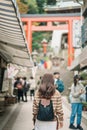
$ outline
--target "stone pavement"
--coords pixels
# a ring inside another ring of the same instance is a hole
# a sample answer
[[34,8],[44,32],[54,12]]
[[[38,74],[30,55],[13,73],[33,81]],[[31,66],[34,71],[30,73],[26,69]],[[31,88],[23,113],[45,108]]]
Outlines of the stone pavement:
[[[66,96],[63,96],[63,103],[69,110],[70,112],[71,108],[71,104],[67,102],[69,101],[68,100]],[[82,122],[84,122],[84,123],[87,127],[87,111],[83,111],[82,114]]]
[[[32,101],[29,100],[27,103],[25,102],[18,103],[10,107],[9,108],[5,114],[4,112],[4,116],[0,116],[0,130],[32,130],[33,126],[32,121]],[[60,129],[63,130],[71,130],[67,127],[69,126],[70,110],[70,108],[69,110],[67,106],[66,108],[65,102],[65,98],[63,98],[63,102],[64,116],[64,127]],[[84,129],[85,130],[87,130],[87,124],[86,126],[83,122],[82,125]]]
[[3,126],[0,130],[32,130],[33,126],[32,121],[32,101],[28,101],[26,104],[26,102],[22,102],[18,103],[11,108],[15,110],[14,111],[10,113],[9,111],[10,117],[9,116],[8,120],[5,121],[5,119],[2,121],[6,122],[4,124],[4,128]]

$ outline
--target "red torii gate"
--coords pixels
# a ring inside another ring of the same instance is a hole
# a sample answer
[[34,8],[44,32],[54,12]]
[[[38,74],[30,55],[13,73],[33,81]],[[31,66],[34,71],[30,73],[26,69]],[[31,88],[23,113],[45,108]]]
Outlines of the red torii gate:
[[[28,42],[28,46],[31,54],[32,50],[32,32],[35,31],[46,31],[61,30],[68,29],[68,66],[70,66],[74,58],[74,49],[72,45],[72,33],[73,29],[72,24],[73,24],[73,20],[79,20],[82,18],[78,15],[74,15],[76,14],[71,15],[71,14],[67,16],[65,13],[63,16],[59,15],[39,15],[35,14],[37,15],[22,15],[22,22],[26,23],[25,29],[26,33],[27,40]],[[45,26],[37,26],[33,25],[33,22],[47,22],[47,25]],[[54,26],[53,27],[52,22],[67,22],[67,24],[65,25]]]

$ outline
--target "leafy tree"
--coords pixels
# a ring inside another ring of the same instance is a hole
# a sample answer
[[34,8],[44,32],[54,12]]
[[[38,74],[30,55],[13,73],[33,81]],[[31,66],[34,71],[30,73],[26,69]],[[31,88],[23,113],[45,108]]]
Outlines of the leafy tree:
[[44,10],[44,5],[46,2],[46,0],[36,0],[36,1],[38,8],[40,14],[45,13]]
[[39,13],[40,14],[45,13],[44,8],[44,4],[47,3],[47,0],[17,0],[18,5],[19,7],[20,13],[24,13],[35,14]]
[[56,0],[47,0],[47,5],[55,5],[56,4]]
[[36,1],[37,0],[27,0],[28,8],[29,6],[29,11],[26,13],[33,14],[37,14],[38,12],[38,7]]
[[[43,10],[44,4],[46,1],[47,0],[17,0],[17,1],[19,8],[20,13],[27,13],[31,14],[44,13],[44,8]],[[51,32],[34,32],[32,37],[33,37],[32,45],[32,49],[35,50],[39,51],[40,49],[41,48],[42,48],[41,42],[44,38],[47,39],[48,42],[51,37]],[[35,22],[34,25],[38,25],[38,24],[42,25],[46,23],[41,23]]]
[[32,45],[33,50],[35,50],[39,51],[41,49],[39,48],[43,48],[42,47],[41,41],[45,38],[48,42],[50,40],[52,36],[52,32],[33,32],[33,36]]
[[19,10],[21,14],[25,13],[26,15],[26,13],[33,14],[37,14],[38,12],[38,7],[36,1],[37,0],[17,0],[17,3],[19,7]]
[[37,6],[36,8],[33,4],[29,4],[29,9],[27,13],[30,14],[37,14],[38,12]]
[[19,11],[21,14],[29,12],[28,11],[28,5],[23,3],[21,0],[17,0],[18,8],[19,6]]
[[22,3],[23,1],[23,3],[27,4],[27,0],[21,0]]
[[39,51],[40,49],[41,47],[42,49],[41,45],[36,42],[35,41],[32,45],[32,50],[34,51],[35,50]]

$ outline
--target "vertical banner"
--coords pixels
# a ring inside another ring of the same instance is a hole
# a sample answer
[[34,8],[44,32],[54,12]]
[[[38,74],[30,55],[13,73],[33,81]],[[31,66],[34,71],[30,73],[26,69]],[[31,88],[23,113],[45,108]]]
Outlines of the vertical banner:
[[10,79],[14,79],[13,78],[18,72],[18,71],[14,65],[10,64],[7,66],[8,76],[8,78]]
[[73,20],[73,47],[76,48],[80,48],[81,46],[81,20]]

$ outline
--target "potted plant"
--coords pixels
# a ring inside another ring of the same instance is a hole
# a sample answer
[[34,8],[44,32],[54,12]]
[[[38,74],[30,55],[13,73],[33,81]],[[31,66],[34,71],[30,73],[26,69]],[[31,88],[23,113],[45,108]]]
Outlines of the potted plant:
[[87,111],[87,102],[83,102],[82,105],[83,103],[83,111]]

